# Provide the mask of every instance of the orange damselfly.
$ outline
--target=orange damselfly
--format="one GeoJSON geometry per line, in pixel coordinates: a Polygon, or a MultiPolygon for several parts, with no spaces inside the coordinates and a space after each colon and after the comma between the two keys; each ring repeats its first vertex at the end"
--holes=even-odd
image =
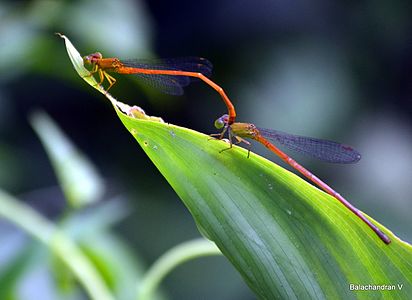
{"type": "Polygon", "coordinates": [[[388,236],[384,233],[375,225],[359,210],[325,183],[269,141],[275,142],[291,150],[299,152],[316,158],[325,161],[335,163],[355,163],[360,160],[361,156],[356,150],[349,146],[331,141],[294,135],[270,129],[257,128],[254,124],[237,122],[230,124],[228,115],[224,115],[215,121],[215,127],[219,129],[223,129],[222,133],[215,135],[221,139],[227,131],[231,149],[233,140],[237,143],[243,142],[250,146],[250,143],[243,138],[249,138],[259,142],[278,156],[285,162],[303,175],[324,191],[335,198],[371,228],[384,243],[389,244],[391,241],[388,236]]]}
{"type": "Polygon", "coordinates": [[[109,84],[107,91],[115,84],[116,79],[107,72],[122,74],[134,74],[148,84],[153,86],[166,93],[174,95],[179,95],[183,94],[183,88],[189,84],[192,78],[197,78],[203,81],[219,93],[228,109],[228,120],[229,124],[234,123],[236,116],[235,108],[232,103],[222,88],[210,79],[212,69],[212,65],[207,59],[195,57],[167,59],[151,60],[143,60],[131,59],[121,60],[117,58],[103,58],[101,53],[97,52],[83,57],[84,63],[92,65],[91,75],[98,73],[101,85],[105,78],[109,84]]]}

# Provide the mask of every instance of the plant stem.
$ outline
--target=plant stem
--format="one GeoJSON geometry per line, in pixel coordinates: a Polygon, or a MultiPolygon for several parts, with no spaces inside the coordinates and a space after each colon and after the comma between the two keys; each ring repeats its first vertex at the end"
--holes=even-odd
{"type": "Polygon", "coordinates": [[[139,281],[136,300],[145,300],[152,299],[153,292],[158,286],[164,277],[172,270],[179,265],[189,260],[200,257],[215,255],[222,255],[220,251],[214,243],[205,239],[196,239],[191,241],[185,242],[174,247],[169,250],[158,259],[146,273],[141,282],[139,281]]]}
{"type": "Polygon", "coordinates": [[[89,295],[91,299],[102,300],[110,300],[114,299],[110,292],[97,271],[94,267],[72,240],[71,240],[60,230],[30,207],[23,204],[17,199],[0,190],[0,217],[3,217],[34,237],[45,244],[53,253],[63,261],[76,277],[85,290],[89,295]]]}

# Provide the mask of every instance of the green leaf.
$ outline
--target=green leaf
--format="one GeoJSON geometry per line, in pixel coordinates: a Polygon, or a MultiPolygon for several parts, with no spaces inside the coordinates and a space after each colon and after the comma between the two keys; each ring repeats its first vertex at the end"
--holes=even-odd
{"type": "MultiPolygon", "coordinates": [[[[13,249],[16,253],[10,260],[9,256],[8,259],[7,264],[4,265],[0,271],[0,299],[17,299],[16,292],[16,288],[19,282],[24,275],[24,273],[28,271],[30,264],[33,259],[33,244],[31,243],[25,246],[21,249],[13,249]]],[[[1,241],[3,242],[7,241],[5,238],[1,241]]]]}
{"type": "Polygon", "coordinates": [[[50,222],[30,207],[0,189],[0,218],[4,219],[12,223],[46,245],[50,250],[64,262],[67,268],[69,268],[88,294],[90,299],[101,300],[109,300],[114,299],[104,283],[102,281],[99,274],[91,263],[84,255],[73,241],[66,236],[64,232],[57,228],[50,222]]]}
{"type": "MultiPolygon", "coordinates": [[[[111,228],[122,220],[130,213],[130,208],[118,199],[113,199],[108,202],[103,202],[98,205],[94,205],[92,209],[85,211],[81,211],[71,215],[65,219],[63,226],[64,232],[76,241],[90,261],[98,271],[108,287],[113,291],[116,300],[129,299],[133,299],[136,293],[136,281],[141,281],[145,270],[144,266],[145,264],[137,251],[128,247],[127,243],[112,233],[111,228]]],[[[150,299],[167,299],[156,292],[150,299]]],[[[61,268],[57,271],[63,272],[61,268]]]]}
{"type": "Polygon", "coordinates": [[[207,256],[216,255],[222,255],[220,251],[213,242],[202,238],[184,242],[170,249],[159,258],[157,260],[146,273],[142,280],[139,282],[137,291],[138,291],[136,299],[145,300],[153,299],[153,294],[156,289],[164,277],[175,268],[185,262],[194,259],[207,256]]]}
{"type": "Polygon", "coordinates": [[[287,298],[312,299],[390,298],[395,296],[406,300],[412,293],[412,247],[399,239],[381,225],[377,224],[393,241],[387,246],[361,221],[335,199],[314,187],[299,177],[273,163],[253,153],[248,160],[246,150],[238,147],[222,152],[228,145],[224,141],[210,140],[209,136],[187,129],[168,124],[131,118],[118,111],[120,119],[187,206],[201,230],[215,243],[239,271],[252,290],[263,299],[287,298]],[[384,285],[396,291],[350,291],[350,284],[384,285]],[[397,284],[403,284],[402,289],[398,288],[397,284]]]}
{"type": "MultiPolygon", "coordinates": [[[[177,193],[193,216],[201,232],[213,241],[238,270],[252,290],[262,299],[355,299],[386,298],[409,299],[412,292],[412,247],[399,239],[384,227],[373,220],[393,241],[387,246],[360,220],[335,199],[314,187],[299,177],[271,162],[253,153],[248,160],[246,150],[235,146],[231,150],[219,152],[229,146],[223,141],[211,140],[208,136],[188,129],[164,123],[147,116],[136,107],[131,108],[113,100],[110,95],[101,90],[112,103],[120,119],[177,193]],[[358,291],[362,286],[369,290],[358,291]],[[352,283],[355,290],[351,290],[352,283]]],[[[81,70],[82,62],[78,61],[81,70]]]]}
{"type": "Polygon", "coordinates": [[[76,148],[55,123],[45,112],[38,111],[30,115],[30,123],[39,137],[49,157],[66,198],[71,206],[75,208],[80,208],[95,202],[99,200],[103,194],[104,190],[104,185],[102,180],[97,171],[87,158],[76,148]]]}

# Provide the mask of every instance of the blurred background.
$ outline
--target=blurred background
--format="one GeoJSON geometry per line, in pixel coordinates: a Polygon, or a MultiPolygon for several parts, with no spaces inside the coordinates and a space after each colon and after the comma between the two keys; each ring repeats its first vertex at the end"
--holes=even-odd
{"type": "MultiPolygon", "coordinates": [[[[165,251],[175,245],[200,235],[189,213],[174,192],[116,117],[110,104],[103,96],[85,83],[74,71],[63,43],[54,33],[63,32],[83,55],[98,51],[107,57],[133,58],[199,56],[208,58],[214,65],[213,80],[224,88],[236,107],[239,121],[251,122],[257,125],[297,134],[329,139],[352,145],[363,154],[361,161],[355,165],[330,165],[298,156],[294,157],[323,179],[355,205],[407,241],[412,242],[411,210],[412,205],[412,3],[407,1],[298,1],[239,0],[177,1],[98,0],[78,1],[4,1],[0,2],[0,188],[28,204],[52,220],[59,221],[68,214],[67,203],[52,165],[29,120],[39,108],[50,116],[66,136],[90,161],[103,183],[104,189],[99,201],[84,211],[71,212],[68,222],[81,231],[93,220],[105,228],[103,235],[110,240],[99,244],[116,263],[143,269],[149,266],[165,251]]],[[[84,299],[84,295],[63,279],[61,268],[44,255],[48,252],[10,224],[0,220],[0,288],[19,299],[29,299],[31,294],[42,299],[62,299],[62,292],[67,299],[84,299]]],[[[118,81],[111,91],[115,97],[131,105],[140,105],[148,114],[162,117],[165,121],[207,133],[214,133],[213,121],[225,112],[225,107],[217,94],[201,82],[190,85],[181,97],[166,96],[139,85],[132,76],[115,76],[118,81]]],[[[164,299],[255,299],[231,265],[222,257],[208,257],[179,266],[162,284],[164,299]]],[[[259,145],[254,145],[253,150],[279,163],[278,159],[259,145]]]]}

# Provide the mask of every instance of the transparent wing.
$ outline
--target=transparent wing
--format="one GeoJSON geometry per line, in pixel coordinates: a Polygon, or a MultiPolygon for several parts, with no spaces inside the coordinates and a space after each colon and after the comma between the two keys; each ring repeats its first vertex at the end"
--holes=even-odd
{"type": "Polygon", "coordinates": [[[270,140],[291,150],[316,158],[323,161],[334,163],[355,163],[359,161],[361,157],[360,153],[348,145],[337,143],[332,141],[301,136],[286,133],[270,129],[258,128],[262,136],[270,140]]]}
{"type": "MultiPolygon", "coordinates": [[[[142,60],[122,60],[123,66],[142,69],[163,70],[183,71],[201,73],[206,77],[210,77],[212,73],[212,65],[206,58],[192,57],[187,57],[183,58],[160,59],[142,60]]],[[[142,80],[142,82],[159,90],[165,93],[173,95],[183,95],[183,88],[198,78],[188,76],[170,75],[146,74],[136,73],[135,76],[142,80]]]]}

